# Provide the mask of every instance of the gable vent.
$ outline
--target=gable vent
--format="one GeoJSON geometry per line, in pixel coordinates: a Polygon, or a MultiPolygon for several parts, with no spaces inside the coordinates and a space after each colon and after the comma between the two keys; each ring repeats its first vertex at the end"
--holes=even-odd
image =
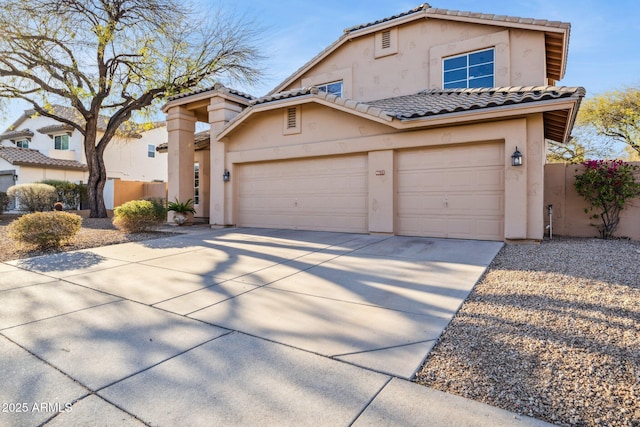
{"type": "Polygon", "coordinates": [[[287,129],[292,129],[297,127],[297,111],[296,107],[289,107],[287,110],[287,129]]]}
{"type": "Polygon", "coordinates": [[[391,46],[391,34],[390,30],[386,30],[388,31],[383,31],[381,35],[381,48],[384,49],[389,49],[391,46]]]}

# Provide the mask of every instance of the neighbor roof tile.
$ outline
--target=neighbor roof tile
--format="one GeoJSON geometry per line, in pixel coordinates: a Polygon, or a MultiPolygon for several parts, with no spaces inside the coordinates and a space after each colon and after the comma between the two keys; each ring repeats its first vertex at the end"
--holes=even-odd
{"type": "Polygon", "coordinates": [[[52,158],[44,155],[37,150],[24,148],[12,147],[0,147],[0,158],[4,159],[13,165],[36,166],[41,166],[62,169],[70,169],[87,170],[87,166],[74,160],[65,160],[52,158]]]}

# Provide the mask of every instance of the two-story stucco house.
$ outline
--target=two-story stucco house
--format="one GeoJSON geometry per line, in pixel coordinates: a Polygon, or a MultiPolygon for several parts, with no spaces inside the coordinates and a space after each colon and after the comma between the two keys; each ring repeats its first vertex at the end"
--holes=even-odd
{"type": "Polygon", "coordinates": [[[544,231],[543,177],[547,139],[563,142],[569,138],[584,88],[556,86],[566,68],[570,25],[566,23],[438,9],[423,5],[405,13],[347,29],[342,36],[261,99],[219,85],[169,99],[163,110],[167,115],[169,170],[169,198],[198,198],[197,216],[208,217],[211,225],[283,228],[492,240],[542,239],[544,231]],[[210,123],[211,132],[195,135],[195,122],[210,123]]]}
{"type": "MultiPolygon", "coordinates": [[[[37,182],[47,179],[64,180],[74,182],[87,182],[88,172],[83,145],[83,136],[70,125],[61,123],[51,118],[35,114],[35,110],[26,110],[0,137],[0,192],[15,184],[37,182]]],[[[140,132],[120,132],[112,140],[105,151],[104,156],[108,178],[132,181],[167,181],[167,155],[156,151],[156,146],[166,140],[166,126],[162,123],[148,130],[140,132]]],[[[73,109],[64,106],[54,105],[54,114],[75,121],[78,116],[73,109]]],[[[98,138],[108,123],[108,117],[100,117],[98,138]]]]}

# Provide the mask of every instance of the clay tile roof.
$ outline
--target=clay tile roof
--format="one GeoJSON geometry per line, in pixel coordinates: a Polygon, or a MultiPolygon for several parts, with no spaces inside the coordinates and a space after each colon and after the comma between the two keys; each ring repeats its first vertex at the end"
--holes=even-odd
{"type": "Polygon", "coordinates": [[[12,131],[6,132],[0,135],[0,140],[17,139],[19,138],[32,137],[34,136],[34,134],[31,130],[27,129],[22,129],[24,130],[16,131],[12,131]]]}
{"type": "Polygon", "coordinates": [[[345,34],[362,29],[370,27],[420,12],[424,12],[427,15],[438,15],[452,17],[470,18],[490,21],[529,25],[543,26],[559,28],[569,28],[570,24],[565,22],[553,21],[542,19],[527,18],[483,13],[479,13],[467,11],[452,10],[439,8],[432,8],[429,4],[425,3],[406,12],[371,22],[344,29],[345,34]]]}
{"type": "Polygon", "coordinates": [[[409,15],[422,11],[426,10],[431,8],[430,4],[424,3],[415,8],[405,12],[368,23],[362,24],[345,29],[344,32],[345,34],[361,29],[369,27],[376,25],[396,19],[409,15]]]}
{"type": "Polygon", "coordinates": [[[568,23],[557,21],[551,21],[544,19],[524,18],[520,17],[499,15],[482,13],[475,13],[471,12],[436,8],[427,8],[424,12],[428,15],[442,15],[450,17],[462,17],[473,18],[490,21],[515,23],[516,24],[543,26],[554,28],[561,28],[566,29],[570,28],[570,24],[568,23]]]}
{"type": "Polygon", "coordinates": [[[288,99],[306,95],[317,94],[318,92],[317,87],[311,86],[310,87],[306,87],[294,89],[289,91],[280,92],[257,98],[251,101],[251,105],[258,105],[280,100],[288,99]]]}
{"type": "Polygon", "coordinates": [[[58,125],[54,125],[42,127],[36,130],[40,133],[43,134],[49,134],[59,132],[69,131],[73,131],[73,127],[71,125],[65,124],[62,124],[58,125]]]}
{"type": "Polygon", "coordinates": [[[72,160],[68,160],[56,159],[48,157],[36,150],[32,149],[13,147],[0,147],[0,158],[4,159],[13,165],[36,166],[40,166],[58,169],[68,169],[87,170],[87,166],[76,161],[72,160]]]}
{"type": "Polygon", "coordinates": [[[378,107],[398,119],[403,120],[487,108],[498,107],[531,102],[571,97],[584,97],[585,89],[578,87],[567,87],[541,86],[539,87],[516,87],[494,88],[460,89],[435,89],[422,91],[416,94],[378,100],[368,102],[370,106],[378,107]]]}
{"type": "Polygon", "coordinates": [[[175,100],[207,92],[216,92],[226,94],[230,94],[235,95],[250,101],[256,98],[249,94],[227,87],[220,83],[217,83],[210,87],[199,89],[172,96],[167,99],[168,102],[175,100]]]}
{"type": "MultiPolygon", "coordinates": [[[[80,126],[84,126],[85,120],[76,109],[69,107],[58,105],[52,105],[50,112],[54,115],[63,118],[80,126]]],[[[125,136],[133,138],[141,138],[140,131],[140,126],[134,123],[127,122],[120,126],[118,133],[125,136]]],[[[59,130],[62,131],[73,130],[72,126],[64,123],[57,125],[48,126],[38,129],[38,132],[43,133],[54,132],[59,130]]],[[[9,127],[11,129],[18,127],[21,123],[37,114],[36,109],[29,109],[24,111],[20,118],[9,127]]],[[[100,115],[97,125],[97,129],[101,131],[106,130],[110,118],[104,115],[100,115]]],[[[4,134],[0,135],[0,139],[9,139],[6,135],[11,132],[7,132],[4,134]]],[[[30,136],[34,136],[32,132],[30,136]]]]}
{"type": "MultiPolygon", "coordinates": [[[[210,131],[206,130],[196,133],[194,136],[194,148],[196,151],[206,149],[210,147],[210,131]]],[[[168,148],[168,143],[167,142],[157,145],[156,149],[157,152],[167,152],[168,148]]]]}

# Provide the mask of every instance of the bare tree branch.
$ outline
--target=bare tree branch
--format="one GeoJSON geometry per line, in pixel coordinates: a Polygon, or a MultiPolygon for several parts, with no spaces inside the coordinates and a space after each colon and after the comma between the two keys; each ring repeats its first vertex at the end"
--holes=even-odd
{"type": "Polygon", "coordinates": [[[73,126],[84,135],[84,148],[90,173],[89,186],[91,216],[106,216],[102,194],[106,176],[102,154],[113,137],[136,112],[149,108],[166,97],[190,90],[197,86],[209,86],[222,79],[255,83],[262,73],[257,64],[262,60],[258,50],[259,27],[245,18],[209,11],[199,14],[184,0],[3,0],[0,4],[0,97],[26,100],[40,114],[73,126]],[[76,108],[80,119],[76,122],[58,116],[47,106],[56,103],[76,108]],[[110,117],[104,133],[99,137],[98,124],[104,115],[110,117]]]}

